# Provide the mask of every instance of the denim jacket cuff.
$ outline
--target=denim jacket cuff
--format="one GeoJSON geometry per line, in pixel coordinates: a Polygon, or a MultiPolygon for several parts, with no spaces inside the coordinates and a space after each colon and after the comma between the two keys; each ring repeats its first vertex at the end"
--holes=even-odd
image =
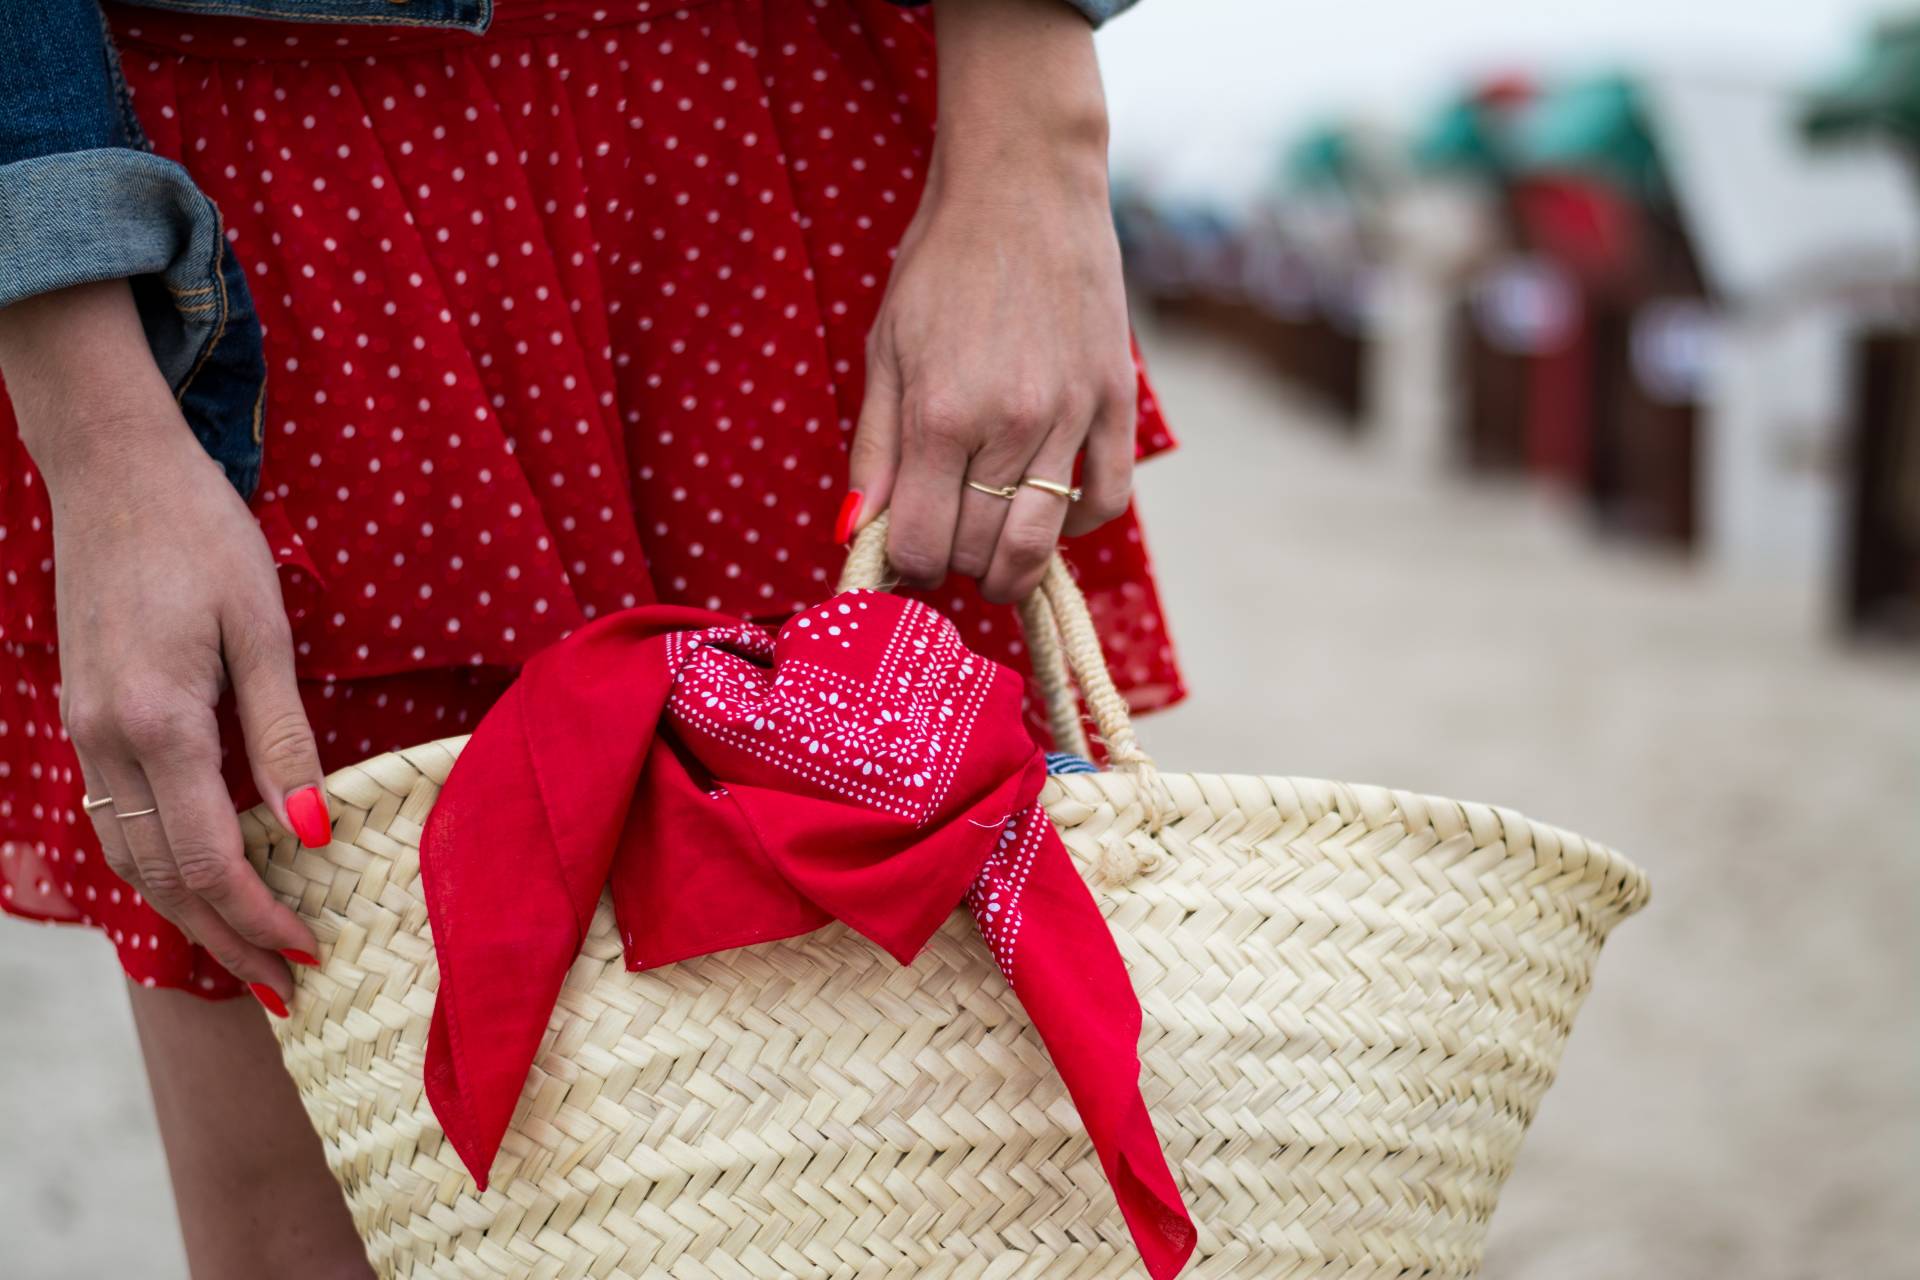
{"type": "MultiPolygon", "coordinates": [[[[1064,0],[1081,13],[1096,27],[1133,6],[1138,0],[1064,0]]],[[[932,0],[890,0],[901,7],[920,7],[929,4],[932,0]]]]}
{"type": "Polygon", "coordinates": [[[144,151],[113,147],[27,158],[0,166],[0,308],[27,297],[83,283],[118,278],[130,279],[157,365],[182,404],[191,425],[243,493],[250,493],[258,474],[260,401],[265,369],[258,350],[257,325],[244,280],[226,244],[218,211],[179,164],[144,151]]]}
{"type": "Polygon", "coordinates": [[[1067,0],[1070,4],[1084,14],[1093,25],[1098,27],[1133,6],[1138,0],[1067,0]]]}
{"type": "Polygon", "coordinates": [[[119,278],[158,276],[173,302],[173,315],[146,316],[157,364],[176,391],[190,375],[204,329],[219,322],[218,260],[221,236],[217,212],[178,164],[154,155],[126,148],[106,148],[19,160],[0,167],[0,308],[28,297],[84,283],[119,278]]]}

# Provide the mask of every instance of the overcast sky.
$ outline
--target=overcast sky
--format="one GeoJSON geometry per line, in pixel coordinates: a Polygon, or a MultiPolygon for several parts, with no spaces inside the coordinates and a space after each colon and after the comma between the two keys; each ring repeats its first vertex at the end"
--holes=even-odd
{"type": "Polygon", "coordinates": [[[1327,115],[1361,114],[1390,124],[1414,119],[1474,72],[1512,68],[1575,72],[1625,66],[1806,81],[1841,66],[1874,15],[1888,11],[1890,0],[1143,0],[1099,37],[1114,119],[1115,163],[1120,171],[1149,171],[1174,189],[1234,194],[1254,185],[1280,138],[1327,115]]]}

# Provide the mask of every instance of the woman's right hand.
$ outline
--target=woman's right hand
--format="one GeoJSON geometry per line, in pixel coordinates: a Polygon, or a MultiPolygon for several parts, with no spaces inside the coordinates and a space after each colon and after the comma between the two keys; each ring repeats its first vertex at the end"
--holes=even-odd
{"type": "Polygon", "coordinates": [[[282,1016],[293,987],[283,956],[310,963],[316,940],[294,913],[276,901],[244,858],[240,832],[223,778],[214,707],[230,678],[249,762],[262,796],[288,825],[312,848],[329,839],[318,755],[296,685],[290,634],[269,549],[242,500],[194,438],[153,361],[126,283],[114,281],[42,295],[0,311],[0,360],[25,442],[47,486],[53,520],[62,713],[90,795],[113,800],[90,814],[110,867],[282,1016]]]}

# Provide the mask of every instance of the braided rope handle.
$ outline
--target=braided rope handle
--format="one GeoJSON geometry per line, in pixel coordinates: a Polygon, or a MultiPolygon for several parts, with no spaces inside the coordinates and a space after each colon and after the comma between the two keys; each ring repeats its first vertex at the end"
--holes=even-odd
{"type": "MultiPolygon", "coordinates": [[[[1113,769],[1135,776],[1153,830],[1171,808],[1153,760],[1139,745],[1127,704],[1115,686],[1084,596],[1057,551],[1050,560],[1040,587],[1018,607],[1037,681],[1045,699],[1050,728],[1060,748],[1087,754],[1088,745],[1081,719],[1079,697],[1083,697],[1113,769]]],[[[883,512],[855,537],[838,585],[840,590],[887,589],[894,580],[886,559],[887,517],[883,512]]]]}
{"type": "Polygon", "coordinates": [[[1041,690],[1055,749],[1072,752],[1090,761],[1092,753],[1081,714],[1079,701],[1072,684],[1053,611],[1043,591],[1035,591],[1020,602],[1018,608],[1022,629],[1027,641],[1034,677],[1041,690]]]}

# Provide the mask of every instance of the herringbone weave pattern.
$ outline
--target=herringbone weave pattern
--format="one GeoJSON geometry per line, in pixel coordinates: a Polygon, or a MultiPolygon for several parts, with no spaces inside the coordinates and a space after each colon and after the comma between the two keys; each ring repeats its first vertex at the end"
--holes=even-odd
{"type": "MultiPolygon", "coordinates": [[[[337,838],[327,850],[305,851],[258,810],[243,819],[251,858],[321,936],[324,965],[304,970],[282,1049],[382,1276],[515,1277],[960,1277],[1074,1280],[1138,1275],[1136,1256],[1075,1112],[971,924],[957,914],[910,969],[840,927],[638,975],[626,973],[605,904],[561,998],[487,1194],[477,1195],[425,1104],[420,1072],[437,977],[417,869],[421,825],[462,743],[454,739],[370,760],[327,781],[337,838]]],[[[1171,818],[1152,833],[1137,780],[1114,773],[1054,778],[1043,799],[1106,910],[1144,1004],[1144,1092],[1202,1235],[1192,1277],[1469,1276],[1478,1266],[1488,1217],[1558,1060],[1607,931],[1648,900],[1646,878],[1620,855],[1511,812],[1376,789],[1280,778],[1161,774],[1171,818]]]]}

